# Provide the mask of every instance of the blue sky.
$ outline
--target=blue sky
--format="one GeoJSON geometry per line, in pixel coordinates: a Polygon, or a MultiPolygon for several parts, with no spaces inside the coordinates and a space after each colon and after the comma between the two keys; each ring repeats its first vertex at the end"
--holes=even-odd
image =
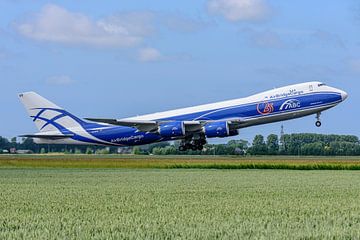
{"type": "MultiPolygon", "coordinates": [[[[358,122],[360,97],[360,3],[352,0],[339,1],[329,0],[309,1],[235,0],[175,1],[82,1],[5,0],[0,2],[0,76],[1,80],[0,99],[3,114],[0,121],[0,135],[10,137],[25,133],[31,133],[37,131],[17,98],[17,93],[24,91],[35,91],[80,117],[95,117],[120,118],[241,97],[283,85],[318,80],[349,92],[349,99],[335,108],[323,113],[322,118],[323,126],[319,129],[314,126],[314,116],[282,123],[287,133],[298,132],[333,133],[359,135],[360,126],[358,122]]],[[[279,133],[281,122],[268,125],[242,129],[238,138],[252,139],[255,134],[279,133]]]]}

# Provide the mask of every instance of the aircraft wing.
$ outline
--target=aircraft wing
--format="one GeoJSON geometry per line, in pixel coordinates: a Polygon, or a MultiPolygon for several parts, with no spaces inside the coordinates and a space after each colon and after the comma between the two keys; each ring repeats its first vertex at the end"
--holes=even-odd
{"type": "Polygon", "coordinates": [[[230,119],[228,120],[227,120],[229,125],[231,129],[239,129],[241,127],[241,123],[244,122],[240,119],[230,119]]]}
{"type": "Polygon", "coordinates": [[[132,121],[125,120],[111,119],[91,118],[84,118],[87,120],[95,122],[111,124],[111,125],[115,125],[131,127],[137,128],[139,131],[150,132],[157,129],[158,127],[159,122],[155,121],[146,121],[130,120],[132,121]]]}
{"type": "MultiPolygon", "coordinates": [[[[171,121],[166,121],[144,120],[125,120],[111,119],[91,118],[84,118],[90,121],[109,124],[122,126],[133,127],[143,132],[149,132],[156,131],[159,127],[160,125],[169,122],[173,122],[171,121]]],[[[187,132],[196,132],[201,130],[204,125],[210,122],[215,122],[213,121],[199,120],[201,121],[184,121],[184,124],[187,132]]],[[[228,121],[228,123],[231,128],[232,129],[236,129],[240,128],[240,119],[231,119],[227,120],[225,119],[220,121],[228,121]]]]}
{"type": "Polygon", "coordinates": [[[59,139],[70,138],[74,136],[73,134],[27,134],[25,135],[20,135],[19,137],[37,138],[44,139],[54,140],[59,139]]]}
{"type": "MultiPolygon", "coordinates": [[[[159,127],[160,125],[169,122],[173,122],[171,121],[166,121],[144,120],[126,120],[110,119],[90,118],[84,118],[90,121],[109,124],[122,126],[133,127],[143,132],[149,132],[156,131],[159,127]]],[[[196,131],[201,130],[202,124],[201,122],[197,121],[184,121],[187,131],[193,132],[196,131]]]]}

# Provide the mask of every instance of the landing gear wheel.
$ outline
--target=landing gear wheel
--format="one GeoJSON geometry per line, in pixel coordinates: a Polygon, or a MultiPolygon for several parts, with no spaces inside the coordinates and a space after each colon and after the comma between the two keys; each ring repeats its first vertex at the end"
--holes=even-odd
{"type": "Polygon", "coordinates": [[[320,127],[321,125],[320,117],[321,113],[322,112],[318,112],[316,115],[316,118],[317,120],[315,124],[317,127],[320,127]]]}

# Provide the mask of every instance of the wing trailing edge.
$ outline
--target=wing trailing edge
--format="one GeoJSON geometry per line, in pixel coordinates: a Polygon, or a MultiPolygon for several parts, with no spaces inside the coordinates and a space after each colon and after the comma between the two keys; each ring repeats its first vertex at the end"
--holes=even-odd
{"type": "MultiPolygon", "coordinates": [[[[84,118],[87,120],[100,123],[104,123],[114,125],[120,126],[131,127],[135,128],[139,131],[146,132],[150,132],[157,131],[160,125],[170,122],[175,122],[168,120],[159,120],[161,121],[153,120],[127,120],[115,119],[93,118],[84,118]]],[[[192,121],[183,121],[186,128],[186,131],[190,132],[194,132],[201,131],[202,127],[208,123],[217,121],[197,120],[192,121]]],[[[240,126],[241,119],[226,119],[222,120],[216,120],[219,121],[227,121],[232,129],[238,129],[240,126]]]]}
{"type": "Polygon", "coordinates": [[[159,122],[155,121],[141,121],[135,120],[131,121],[112,119],[92,118],[84,118],[87,120],[100,123],[105,123],[109,124],[114,125],[129,127],[133,127],[139,130],[140,131],[146,132],[150,132],[156,130],[158,127],[159,122]]]}
{"type": "Polygon", "coordinates": [[[26,134],[24,135],[19,135],[19,137],[36,138],[43,139],[47,139],[52,140],[61,139],[70,138],[74,136],[73,134],[26,134]]]}

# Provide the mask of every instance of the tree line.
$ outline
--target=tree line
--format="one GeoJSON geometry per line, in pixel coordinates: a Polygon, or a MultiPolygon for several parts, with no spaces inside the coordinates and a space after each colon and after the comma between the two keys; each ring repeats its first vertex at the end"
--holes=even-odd
{"type": "Polygon", "coordinates": [[[205,144],[203,151],[194,151],[190,150],[185,152],[178,151],[179,142],[170,143],[166,142],[155,143],[143,146],[127,147],[123,148],[98,146],[74,145],[35,144],[31,138],[23,138],[19,143],[15,137],[10,140],[6,138],[0,137],[0,153],[18,150],[29,150],[34,153],[62,152],[65,153],[86,153],[90,154],[94,153],[103,154],[114,153],[168,155],[178,155],[182,154],[195,155],[201,154],[202,155],[302,155],[325,156],[355,156],[360,155],[360,144],[358,136],[348,135],[330,135],[306,133],[300,133],[296,134],[285,134],[281,136],[274,134],[269,134],[266,138],[262,135],[256,135],[251,143],[245,140],[231,140],[224,144],[205,144]]]}
{"type": "Polygon", "coordinates": [[[252,145],[248,150],[248,153],[254,155],[302,155],[325,156],[343,156],[360,155],[360,145],[358,136],[348,135],[330,135],[306,133],[300,133],[296,134],[285,134],[279,139],[277,135],[273,134],[268,135],[266,141],[262,135],[255,135],[252,145]]]}

